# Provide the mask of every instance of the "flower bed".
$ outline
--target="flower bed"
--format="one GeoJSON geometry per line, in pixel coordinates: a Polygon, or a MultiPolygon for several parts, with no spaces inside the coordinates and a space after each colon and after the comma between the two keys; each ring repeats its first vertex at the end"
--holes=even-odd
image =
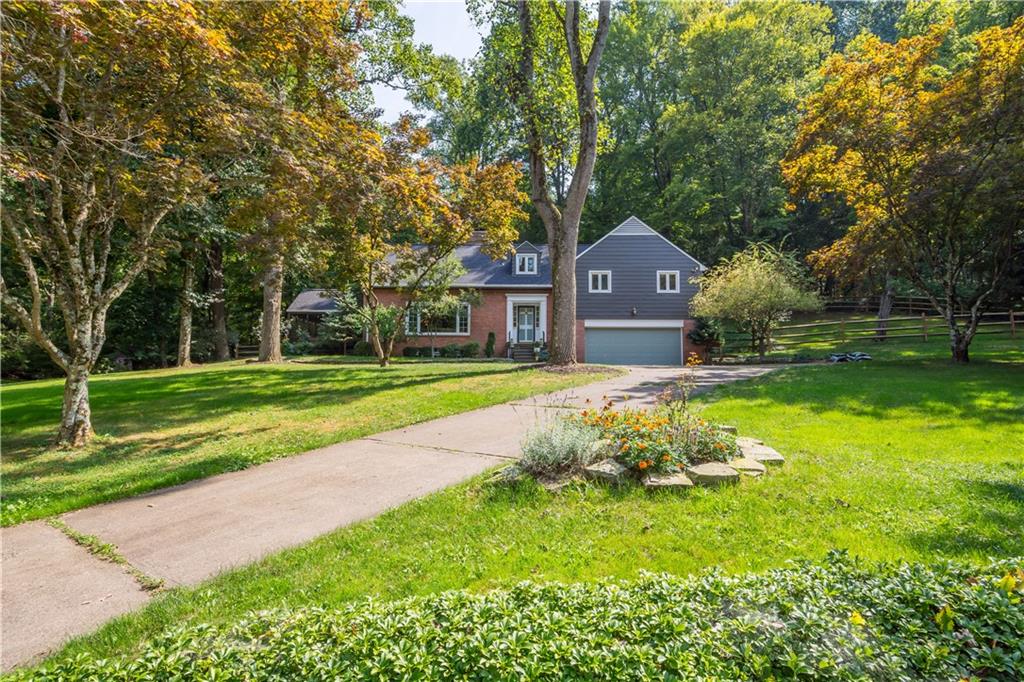
{"type": "Polygon", "coordinates": [[[230,679],[235,680],[727,680],[1019,680],[1024,673],[1024,558],[995,562],[986,566],[901,564],[863,565],[841,553],[833,553],[821,564],[806,563],[764,573],[730,576],[718,572],[690,578],[648,574],[635,581],[568,584],[523,584],[479,595],[460,591],[390,603],[364,602],[333,610],[314,608],[256,614],[229,627],[191,625],[169,631],[125,658],[105,658],[83,655],[18,677],[40,680],[230,679]]]}
{"type": "Polygon", "coordinates": [[[598,429],[601,437],[609,442],[615,459],[635,473],[673,473],[692,465],[710,461],[727,462],[742,456],[733,434],[670,401],[648,412],[637,410],[615,411],[609,402],[598,410],[584,409],[578,417],[581,423],[598,429]]]}

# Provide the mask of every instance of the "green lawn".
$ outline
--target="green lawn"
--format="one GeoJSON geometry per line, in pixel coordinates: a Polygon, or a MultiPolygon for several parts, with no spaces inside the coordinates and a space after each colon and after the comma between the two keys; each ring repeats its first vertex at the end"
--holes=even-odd
{"type": "MultiPolygon", "coordinates": [[[[929,319],[928,340],[918,337],[893,338],[879,342],[860,333],[858,338],[838,340],[838,327],[829,323],[843,319],[849,322],[874,322],[874,316],[866,314],[831,314],[795,319],[793,324],[810,324],[816,326],[779,332],[782,334],[817,334],[796,339],[777,339],[775,348],[766,355],[770,359],[823,359],[833,352],[864,352],[876,359],[904,359],[945,358],[950,356],[948,332],[942,321],[934,317],[929,319]]],[[[970,354],[981,353],[980,357],[1007,361],[1024,362],[1024,325],[1019,324],[1016,338],[1011,338],[1007,327],[982,328],[971,346],[970,354]]],[[[727,353],[740,355],[751,362],[757,362],[757,354],[749,352],[749,340],[737,334],[730,334],[727,353]]],[[[919,330],[920,322],[897,322],[890,322],[890,327],[913,325],[919,330]]],[[[870,329],[872,325],[851,324],[849,330],[870,329]]],[[[911,332],[893,330],[892,334],[906,334],[911,332]]]]}
{"type": "Polygon", "coordinates": [[[234,362],[184,370],[164,370],[95,376],[90,383],[94,428],[100,436],[84,452],[47,449],[59,420],[62,382],[56,379],[3,386],[2,397],[3,485],[2,521],[9,525],[253,465],[344,440],[602,378],[611,374],[559,374],[523,368],[507,362],[400,362],[384,370],[370,363],[352,364],[330,359],[311,359],[269,366],[234,362]]]}
{"type": "Polygon", "coordinates": [[[58,657],[87,652],[99,656],[128,652],[171,625],[199,622],[229,622],[254,609],[314,605],[331,607],[371,596],[388,599],[458,588],[485,590],[523,579],[581,581],[607,576],[634,577],[643,569],[685,575],[713,567],[732,573],[778,566],[794,558],[822,559],[830,548],[844,548],[867,559],[959,559],[980,563],[988,557],[1024,556],[1024,365],[992,361],[1005,353],[979,340],[973,365],[956,368],[940,357],[855,364],[788,367],[766,377],[722,388],[699,398],[708,417],[737,425],[743,434],[761,437],[787,455],[787,464],[760,480],[746,480],[736,488],[651,495],[632,487],[617,490],[584,483],[555,494],[529,483],[511,489],[486,483],[486,476],[431,496],[192,588],[167,591],[142,611],[118,619],[91,636],[72,642],[58,657]]]}

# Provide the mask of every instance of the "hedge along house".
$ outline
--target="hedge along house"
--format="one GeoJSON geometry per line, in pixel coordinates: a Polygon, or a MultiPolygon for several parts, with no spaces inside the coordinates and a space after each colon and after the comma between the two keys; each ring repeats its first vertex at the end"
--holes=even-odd
{"type": "MultiPolygon", "coordinates": [[[[690,349],[686,335],[695,325],[689,314],[689,302],[698,289],[692,281],[705,267],[637,218],[632,216],[592,245],[580,245],[576,256],[577,312],[576,328],[578,357],[584,362],[610,364],[681,365],[690,349]]],[[[466,272],[454,282],[453,288],[473,288],[480,294],[477,305],[466,304],[445,319],[426,320],[414,310],[406,321],[406,338],[395,346],[398,354],[408,347],[439,347],[477,342],[483,349],[490,333],[496,335],[495,354],[532,361],[536,349],[546,346],[552,326],[551,265],[547,246],[520,242],[507,257],[493,261],[476,242],[459,247],[455,252],[466,272]]],[[[375,290],[382,303],[402,304],[402,297],[394,288],[382,287],[375,290]]]]}

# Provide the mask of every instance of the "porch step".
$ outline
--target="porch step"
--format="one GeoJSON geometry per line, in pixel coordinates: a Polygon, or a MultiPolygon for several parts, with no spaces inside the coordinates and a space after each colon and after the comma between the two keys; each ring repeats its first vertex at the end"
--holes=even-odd
{"type": "Polygon", "coordinates": [[[516,361],[529,362],[534,361],[534,355],[533,344],[513,344],[512,351],[512,359],[516,361]]]}

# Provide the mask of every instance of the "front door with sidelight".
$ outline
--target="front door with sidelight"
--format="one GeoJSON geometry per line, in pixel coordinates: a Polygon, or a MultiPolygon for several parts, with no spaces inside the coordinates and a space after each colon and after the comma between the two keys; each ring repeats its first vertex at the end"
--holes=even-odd
{"type": "Polygon", "coordinates": [[[517,328],[516,341],[520,343],[533,343],[536,339],[536,330],[538,318],[537,311],[537,306],[531,305],[518,305],[515,312],[516,330],[517,328]]]}

